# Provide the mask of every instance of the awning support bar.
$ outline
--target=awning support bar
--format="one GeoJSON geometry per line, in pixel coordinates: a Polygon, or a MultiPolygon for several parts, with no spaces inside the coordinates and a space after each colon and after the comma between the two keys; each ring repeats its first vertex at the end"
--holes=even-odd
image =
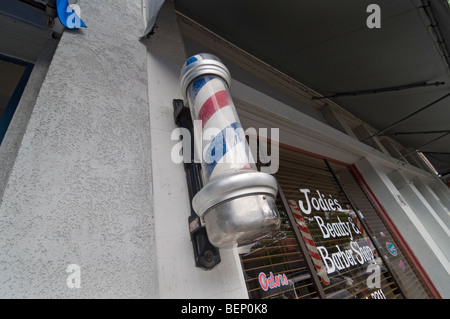
{"type": "Polygon", "coordinates": [[[425,131],[407,132],[400,132],[384,133],[383,135],[395,136],[400,135],[408,135],[425,134],[434,134],[445,133],[450,132],[450,130],[437,130],[433,131],[425,131]]]}
{"type": "Polygon", "coordinates": [[[382,88],[357,91],[344,92],[336,93],[330,95],[324,96],[318,96],[312,97],[312,100],[319,100],[323,99],[343,97],[356,96],[381,93],[384,92],[397,91],[420,87],[437,86],[444,85],[446,82],[433,82],[435,83],[419,82],[421,83],[416,83],[399,86],[382,88]]]}
{"type": "Polygon", "coordinates": [[[377,136],[382,134],[396,126],[400,123],[427,109],[439,102],[450,96],[450,93],[445,94],[445,95],[430,103],[416,111],[406,116],[384,129],[362,140],[362,142],[364,142],[377,136]]]}
{"type": "Polygon", "coordinates": [[[405,154],[398,158],[399,159],[401,159],[405,157],[414,152],[418,151],[422,148],[450,134],[450,132],[448,132],[424,144],[409,152],[405,154]]]}

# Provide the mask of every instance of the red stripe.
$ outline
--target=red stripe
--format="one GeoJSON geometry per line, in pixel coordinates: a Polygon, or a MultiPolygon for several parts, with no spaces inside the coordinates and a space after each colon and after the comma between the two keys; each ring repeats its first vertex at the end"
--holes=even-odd
{"type": "Polygon", "coordinates": [[[312,242],[314,241],[308,238],[303,237],[304,241],[310,245],[311,246],[316,247],[314,242],[312,242]]]}
{"type": "Polygon", "coordinates": [[[299,223],[298,226],[302,232],[307,233],[305,234],[310,234],[308,228],[305,227],[300,225],[299,223]]]}
{"type": "Polygon", "coordinates": [[[354,217],[353,219],[356,224],[356,225],[362,234],[364,234],[364,229],[362,225],[359,221],[357,217],[354,217]]]}
{"type": "Polygon", "coordinates": [[[312,257],[317,260],[321,261],[321,258],[319,254],[314,252],[310,250],[309,251],[309,252],[311,256],[312,257]]]}
{"type": "Polygon", "coordinates": [[[294,212],[293,213],[294,217],[302,222],[304,221],[302,216],[294,212]]]}
{"type": "Polygon", "coordinates": [[[198,118],[202,121],[202,128],[203,128],[212,115],[222,108],[226,106],[231,104],[229,100],[228,94],[226,90],[223,90],[216,93],[207,99],[202,106],[199,112],[198,118]]]}
{"type": "MultiPolygon", "coordinates": [[[[320,276],[321,278],[322,283],[326,285],[329,285],[330,283],[329,279],[328,281],[324,278],[330,279],[325,275],[324,276],[320,276]]],[[[315,267],[318,271],[318,272],[323,268],[317,265],[315,265],[315,267]]]]}
{"type": "Polygon", "coordinates": [[[302,221],[303,220],[302,216],[296,213],[297,212],[292,212],[295,218],[301,220],[302,221]]]}
{"type": "Polygon", "coordinates": [[[293,210],[295,210],[296,213],[300,213],[300,209],[294,206],[291,206],[292,211],[293,210]]]}

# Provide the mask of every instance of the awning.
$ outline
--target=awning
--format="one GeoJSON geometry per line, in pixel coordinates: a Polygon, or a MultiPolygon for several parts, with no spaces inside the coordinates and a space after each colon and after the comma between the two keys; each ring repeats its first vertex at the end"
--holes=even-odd
{"type": "Polygon", "coordinates": [[[395,139],[405,146],[423,152],[441,175],[448,174],[450,170],[450,94],[449,64],[450,32],[450,10],[446,0],[378,0],[305,0],[301,1],[233,0],[224,1],[214,0],[175,0],[175,9],[253,55],[320,93],[372,126],[395,139]],[[377,3],[381,10],[381,28],[369,29],[366,23],[368,17],[367,6],[377,3]]]}
{"type": "Polygon", "coordinates": [[[152,29],[154,28],[159,11],[164,3],[164,0],[142,0],[142,7],[144,18],[144,30],[143,35],[144,37],[151,33],[152,29]]]}

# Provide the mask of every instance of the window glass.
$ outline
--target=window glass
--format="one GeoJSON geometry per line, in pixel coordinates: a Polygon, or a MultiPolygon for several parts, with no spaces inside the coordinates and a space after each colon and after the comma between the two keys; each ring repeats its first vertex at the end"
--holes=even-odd
{"type": "Polygon", "coordinates": [[[325,294],[326,298],[401,298],[401,293],[375,247],[360,222],[357,213],[336,180],[325,160],[317,158],[288,149],[280,149],[280,168],[276,175],[304,240],[325,294]]]}
{"type": "Polygon", "coordinates": [[[31,73],[33,66],[32,64],[8,57],[4,56],[0,54],[0,144],[1,144],[18,105],[26,84],[31,73]]]}
{"type": "Polygon", "coordinates": [[[310,298],[318,297],[311,279],[311,275],[294,233],[294,229],[288,218],[286,211],[278,198],[277,204],[281,219],[281,225],[279,230],[270,236],[247,248],[247,252],[240,254],[244,275],[250,298],[261,299],[287,299],[310,298]]]}
{"type": "MultiPolygon", "coordinates": [[[[383,299],[404,297],[395,280],[361,220],[361,216],[336,178],[338,177],[328,162],[319,158],[280,146],[279,171],[275,174],[281,189],[278,205],[283,222],[279,231],[248,248],[247,252],[240,255],[250,298],[370,298],[383,299]]],[[[342,170],[348,169],[345,165],[342,170]]]]}
{"type": "Polygon", "coordinates": [[[19,64],[11,63],[6,61],[0,60],[0,118],[1,118],[23,74],[25,70],[25,66],[17,65],[19,64]]]}
{"type": "Polygon", "coordinates": [[[365,226],[378,250],[383,256],[385,261],[389,266],[391,272],[406,297],[412,299],[426,299],[432,297],[432,293],[419,274],[409,256],[405,253],[405,249],[399,242],[374,207],[366,194],[356,181],[354,176],[349,169],[345,166],[329,162],[340,183],[343,188],[355,207],[360,213],[360,220],[365,226]]]}

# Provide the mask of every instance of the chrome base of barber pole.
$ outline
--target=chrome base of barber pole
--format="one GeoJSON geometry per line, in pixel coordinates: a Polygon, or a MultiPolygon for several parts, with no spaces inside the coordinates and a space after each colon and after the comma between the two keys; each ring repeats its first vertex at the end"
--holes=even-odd
{"type": "Polygon", "coordinates": [[[280,227],[280,219],[275,200],[277,193],[277,183],[274,177],[268,174],[255,171],[238,171],[233,174],[220,176],[209,183],[197,193],[192,202],[193,208],[203,221],[208,232],[208,238],[213,245],[220,248],[228,248],[244,246],[255,242],[269,235],[280,227]]]}

